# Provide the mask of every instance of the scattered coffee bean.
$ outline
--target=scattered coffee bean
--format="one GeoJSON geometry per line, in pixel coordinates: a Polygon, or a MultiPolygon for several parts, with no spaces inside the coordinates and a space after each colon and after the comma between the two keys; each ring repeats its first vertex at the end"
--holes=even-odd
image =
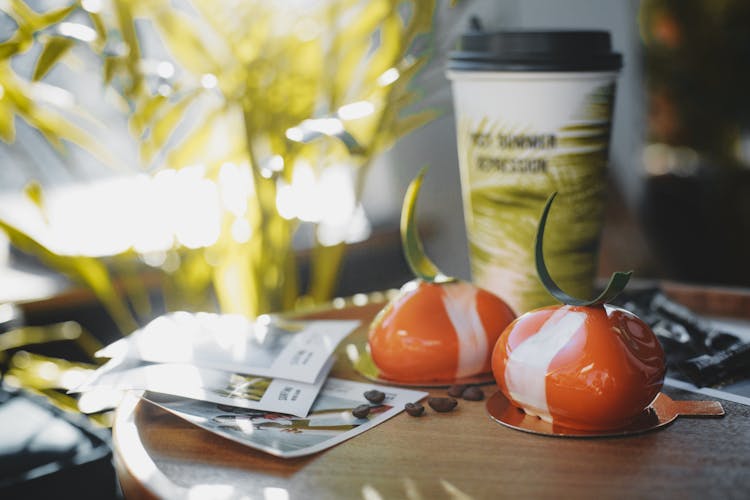
{"type": "Polygon", "coordinates": [[[352,410],[352,415],[357,418],[363,418],[367,417],[370,412],[370,406],[367,404],[363,404],[356,407],[352,410]]]}
{"type": "Polygon", "coordinates": [[[463,391],[462,396],[464,400],[473,401],[480,401],[484,399],[484,393],[479,387],[475,386],[469,386],[463,391]]]}
{"type": "Polygon", "coordinates": [[[420,417],[424,412],[424,405],[417,403],[405,403],[405,410],[410,416],[415,417],[420,417]]]}
{"type": "Polygon", "coordinates": [[[385,398],[385,394],[381,391],[377,390],[369,390],[364,393],[364,397],[369,401],[374,404],[378,404],[383,402],[385,398]]]}
{"type": "Polygon", "coordinates": [[[428,403],[431,408],[438,412],[448,412],[453,410],[457,406],[458,402],[456,399],[443,397],[428,397],[428,403]]]}
{"type": "Polygon", "coordinates": [[[461,384],[457,384],[459,385],[454,385],[450,386],[447,392],[448,395],[455,398],[461,397],[463,393],[467,387],[467,385],[461,384]]]}

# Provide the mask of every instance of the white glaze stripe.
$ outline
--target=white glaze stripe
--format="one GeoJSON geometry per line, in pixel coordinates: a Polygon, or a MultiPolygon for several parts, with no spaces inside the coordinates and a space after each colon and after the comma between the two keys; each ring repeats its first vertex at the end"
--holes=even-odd
{"type": "Polygon", "coordinates": [[[446,311],[458,338],[458,360],[456,377],[464,377],[474,375],[481,371],[486,359],[488,348],[486,334],[477,310],[477,290],[467,283],[458,282],[444,287],[443,301],[446,311]]]}
{"type": "Polygon", "coordinates": [[[530,412],[547,421],[551,421],[546,394],[546,377],[551,363],[554,358],[565,346],[579,329],[585,324],[585,314],[577,312],[571,312],[569,306],[563,306],[552,314],[548,320],[544,323],[538,333],[529,337],[511,351],[505,371],[505,380],[512,399],[530,412]]]}

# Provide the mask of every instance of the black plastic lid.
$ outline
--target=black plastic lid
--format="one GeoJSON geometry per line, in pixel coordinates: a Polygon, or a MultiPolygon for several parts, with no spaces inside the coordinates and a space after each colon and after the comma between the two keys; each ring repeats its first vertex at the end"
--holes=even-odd
{"type": "Polygon", "coordinates": [[[475,21],[472,30],[462,35],[456,51],[451,52],[448,66],[448,70],[467,71],[596,71],[608,71],[617,70],[622,67],[622,55],[612,51],[610,37],[607,31],[586,30],[576,31],[542,30],[482,31],[475,21]]]}

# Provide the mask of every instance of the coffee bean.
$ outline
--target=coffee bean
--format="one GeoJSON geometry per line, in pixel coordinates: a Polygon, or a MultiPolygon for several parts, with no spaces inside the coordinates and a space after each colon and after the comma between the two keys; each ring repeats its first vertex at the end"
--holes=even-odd
{"type": "Polygon", "coordinates": [[[378,404],[383,402],[385,398],[385,394],[381,391],[377,390],[369,390],[364,393],[364,397],[369,401],[374,404],[378,404]]]}
{"type": "Polygon", "coordinates": [[[461,397],[464,391],[467,387],[467,385],[463,384],[456,384],[458,385],[454,385],[450,386],[447,392],[448,395],[455,398],[461,397]]]}
{"type": "Polygon", "coordinates": [[[480,401],[484,399],[484,393],[479,387],[475,386],[470,386],[463,391],[462,396],[464,400],[475,401],[480,401]]]}
{"type": "Polygon", "coordinates": [[[429,406],[438,412],[448,412],[453,410],[457,406],[458,402],[456,399],[443,397],[429,397],[428,402],[429,406]]]}
{"type": "Polygon", "coordinates": [[[366,418],[370,412],[370,406],[367,404],[363,404],[356,407],[352,410],[352,415],[357,418],[366,418]]]}
{"type": "Polygon", "coordinates": [[[408,414],[413,417],[420,417],[424,412],[424,405],[417,403],[405,403],[405,409],[408,414]]]}

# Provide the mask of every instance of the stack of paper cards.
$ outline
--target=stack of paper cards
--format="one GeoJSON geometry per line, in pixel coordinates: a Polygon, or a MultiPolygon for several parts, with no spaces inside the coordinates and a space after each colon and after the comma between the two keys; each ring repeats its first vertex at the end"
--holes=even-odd
{"type": "Polygon", "coordinates": [[[106,347],[97,355],[112,359],[73,392],[82,392],[102,388],[125,390],[144,390],[248,409],[282,413],[303,417],[307,415],[322,387],[334,361],[332,355],[338,344],[360,324],[356,321],[330,320],[297,322],[266,316],[253,323],[240,315],[176,312],[158,318],[128,337],[106,347]]]}
{"type": "Polygon", "coordinates": [[[381,423],[399,413],[406,403],[415,402],[427,396],[424,392],[361,383],[329,377],[308,415],[303,418],[276,413],[245,409],[161,394],[145,393],[145,399],[198,426],[229,439],[259,450],[285,458],[304,456],[324,450],[351,438],[381,423]],[[371,390],[380,390],[386,395],[381,403],[368,403],[363,394],[371,390]],[[362,404],[369,404],[370,410],[366,417],[356,418],[351,411],[362,404]]]}

